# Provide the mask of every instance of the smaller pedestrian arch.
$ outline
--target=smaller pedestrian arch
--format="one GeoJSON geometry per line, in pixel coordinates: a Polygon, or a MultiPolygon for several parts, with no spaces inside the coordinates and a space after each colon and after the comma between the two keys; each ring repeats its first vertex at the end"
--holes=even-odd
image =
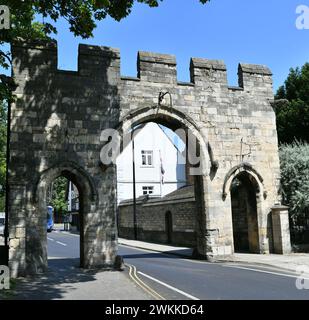
{"type": "Polygon", "coordinates": [[[244,163],[231,169],[225,179],[223,189],[223,201],[230,195],[232,218],[233,240],[235,252],[261,253],[260,242],[260,237],[261,223],[263,212],[263,201],[267,194],[263,184],[263,179],[249,163],[244,163]]]}
{"type": "Polygon", "coordinates": [[[91,252],[88,246],[88,235],[89,215],[96,205],[97,195],[94,185],[90,177],[86,171],[73,162],[66,162],[57,164],[46,170],[40,176],[36,188],[33,192],[34,196],[33,203],[33,209],[29,215],[27,228],[28,234],[26,241],[26,265],[28,273],[36,273],[42,271],[46,271],[48,267],[47,250],[46,216],[47,196],[48,187],[60,176],[65,177],[77,187],[79,195],[79,212],[80,234],[80,267],[88,266],[91,258],[91,252]]]}

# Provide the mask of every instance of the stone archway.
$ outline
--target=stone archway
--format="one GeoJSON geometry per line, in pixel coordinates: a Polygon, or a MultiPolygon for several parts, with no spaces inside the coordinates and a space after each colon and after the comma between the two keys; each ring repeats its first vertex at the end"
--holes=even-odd
{"type": "Polygon", "coordinates": [[[89,219],[88,217],[91,212],[91,207],[96,205],[97,194],[92,181],[85,171],[74,163],[70,162],[66,163],[60,163],[44,171],[41,175],[34,191],[33,209],[27,220],[27,236],[25,244],[26,254],[26,273],[33,274],[46,271],[48,266],[47,259],[47,245],[46,222],[46,206],[47,188],[57,177],[62,176],[73,182],[78,189],[80,197],[80,220],[81,224],[80,233],[80,266],[83,267],[90,264],[91,255],[89,253],[88,229],[89,219]]]}
{"type": "MultiPolygon", "coordinates": [[[[208,188],[208,181],[211,173],[217,170],[218,164],[214,159],[211,147],[201,129],[189,116],[171,107],[163,106],[155,106],[136,109],[125,115],[117,128],[121,135],[123,147],[131,138],[131,132],[134,127],[149,122],[154,122],[165,126],[173,130],[182,129],[186,132],[186,137],[187,144],[197,145],[197,152],[200,158],[199,163],[192,166],[191,174],[193,175],[194,179],[195,194],[197,211],[196,218],[196,241],[197,245],[194,251],[199,257],[206,258],[211,248],[213,240],[207,229],[208,214],[207,205],[208,207],[207,198],[209,197],[208,188]]],[[[196,150],[187,150],[189,153],[196,150]]]]}

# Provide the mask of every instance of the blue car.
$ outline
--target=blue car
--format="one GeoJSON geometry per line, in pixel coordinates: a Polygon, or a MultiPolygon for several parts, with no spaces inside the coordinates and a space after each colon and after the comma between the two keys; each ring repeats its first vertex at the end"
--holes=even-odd
{"type": "Polygon", "coordinates": [[[54,226],[53,215],[53,207],[51,206],[47,206],[47,232],[52,232],[54,226]]]}

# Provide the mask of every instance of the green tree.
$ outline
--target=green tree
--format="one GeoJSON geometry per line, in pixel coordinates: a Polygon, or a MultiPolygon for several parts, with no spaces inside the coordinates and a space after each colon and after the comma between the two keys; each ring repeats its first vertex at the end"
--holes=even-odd
{"type": "Polygon", "coordinates": [[[56,179],[55,180],[51,185],[47,196],[47,204],[53,206],[55,211],[62,215],[65,215],[68,211],[67,195],[68,181],[66,178],[61,176],[56,179]]]}
{"type": "Polygon", "coordinates": [[[301,141],[305,141],[309,142],[309,63],[307,63],[301,68],[291,69],[285,84],[279,88],[275,96],[276,100],[274,105],[277,118],[277,125],[279,141],[281,143],[291,143],[296,139],[301,141]]]}
{"type": "Polygon", "coordinates": [[[281,183],[283,194],[283,203],[289,206],[290,215],[292,224],[291,223],[292,229],[296,229],[297,226],[304,226],[309,216],[309,144],[295,141],[291,144],[285,144],[281,145],[279,150],[281,171],[281,183]]]}

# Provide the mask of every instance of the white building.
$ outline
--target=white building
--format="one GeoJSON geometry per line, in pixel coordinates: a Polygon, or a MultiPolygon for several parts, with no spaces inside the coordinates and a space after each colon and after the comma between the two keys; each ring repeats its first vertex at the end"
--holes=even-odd
{"type": "MultiPolygon", "coordinates": [[[[135,175],[136,197],[148,194],[152,196],[156,196],[161,197],[186,185],[185,158],[182,154],[179,146],[183,144],[179,138],[168,130],[155,123],[150,122],[141,127],[139,131],[135,136],[134,141],[135,171],[135,175]]],[[[124,200],[133,198],[133,163],[132,142],[130,142],[117,159],[117,195],[118,203],[124,200]]]]}

